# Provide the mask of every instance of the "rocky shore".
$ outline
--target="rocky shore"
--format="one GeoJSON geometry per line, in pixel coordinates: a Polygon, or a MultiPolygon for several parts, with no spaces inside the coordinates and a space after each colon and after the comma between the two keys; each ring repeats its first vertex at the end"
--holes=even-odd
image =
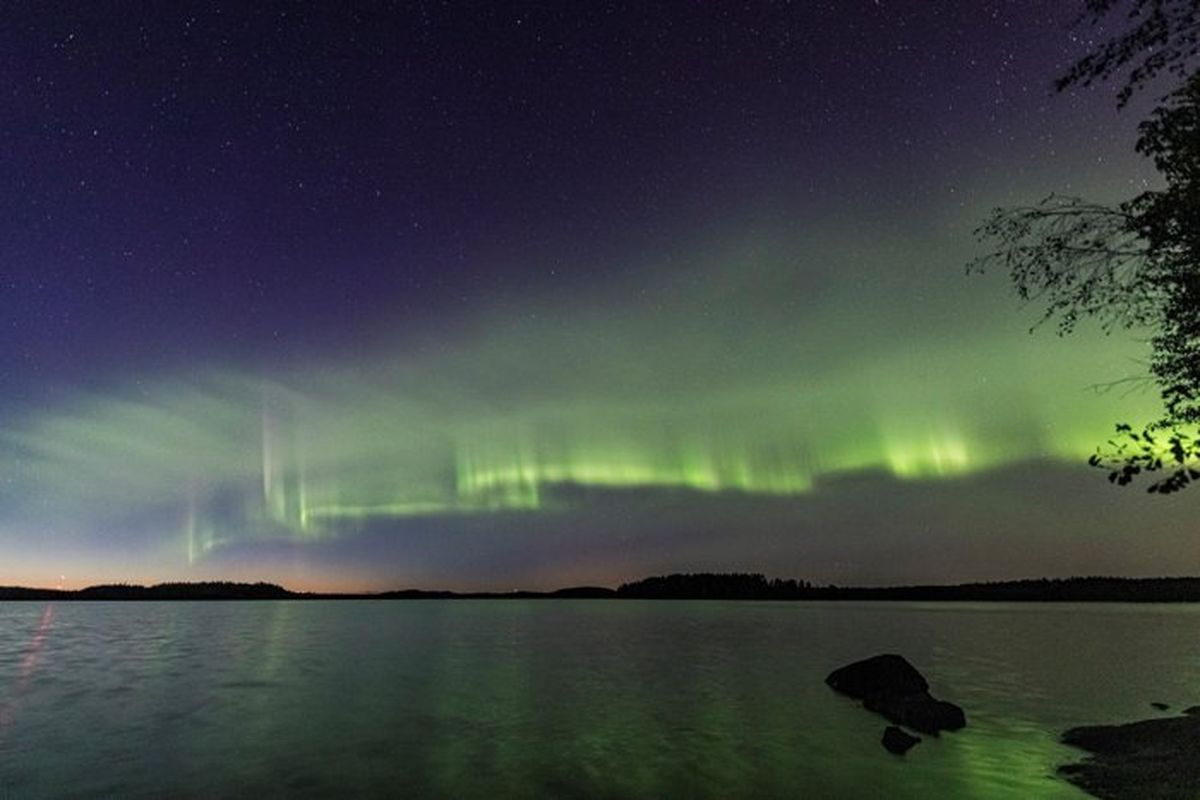
{"type": "Polygon", "coordinates": [[[1155,798],[1192,800],[1200,796],[1200,705],[1185,709],[1182,715],[1144,720],[1127,724],[1080,727],[1067,730],[1061,739],[1064,743],[1086,750],[1090,754],[1084,760],[1060,767],[1059,772],[1072,783],[1099,798],[1155,798]]]}

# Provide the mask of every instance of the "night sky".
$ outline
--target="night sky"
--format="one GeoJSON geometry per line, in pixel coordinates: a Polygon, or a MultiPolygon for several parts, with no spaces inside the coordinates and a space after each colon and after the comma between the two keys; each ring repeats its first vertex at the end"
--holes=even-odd
{"type": "Polygon", "coordinates": [[[1070,574],[1176,574],[1200,571],[1189,499],[1114,489],[1083,462],[1118,422],[1151,419],[1156,397],[1093,388],[1143,371],[1144,335],[1083,330],[1062,339],[1013,297],[1004,274],[966,275],[963,265],[980,250],[971,232],[991,207],[1062,192],[1115,201],[1154,184],[1153,169],[1132,151],[1139,106],[1115,110],[1115,85],[1055,95],[1051,81],[1105,32],[1071,27],[1082,2],[601,3],[341,4],[61,3],[9,3],[0,37],[0,583],[77,586],[107,580],[268,579],[297,588],[505,588],[617,582],[667,570],[747,570],[840,583],[936,582],[1070,574]]]}

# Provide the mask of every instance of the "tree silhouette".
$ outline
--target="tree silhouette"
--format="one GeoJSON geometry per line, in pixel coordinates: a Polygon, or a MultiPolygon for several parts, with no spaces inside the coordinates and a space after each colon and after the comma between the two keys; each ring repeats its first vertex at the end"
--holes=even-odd
{"type": "Polygon", "coordinates": [[[1125,486],[1143,472],[1166,474],[1149,485],[1150,492],[1172,493],[1200,478],[1200,438],[1193,432],[1200,424],[1200,70],[1200,0],[1088,0],[1085,17],[1097,22],[1120,8],[1127,9],[1128,28],[1076,62],[1056,83],[1058,90],[1126,74],[1117,102],[1123,107],[1134,93],[1161,78],[1177,82],[1140,125],[1136,150],[1151,159],[1166,184],[1112,207],[1056,194],[1034,205],[996,209],[976,231],[993,249],[972,263],[972,270],[1000,266],[1010,274],[1018,296],[1043,306],[1043,321],[1054,320],[1061,335],[1071,332],[1080,318],[1097,318],[1104,329],[1149,328],[1152,332],[1149,378],[1159,387],[1165,414],[1139,431],[1126,424],[1117,425],[1117,436],[1094,454],[1088,463],[1109,471],[1110,482],[1125,486]]]}

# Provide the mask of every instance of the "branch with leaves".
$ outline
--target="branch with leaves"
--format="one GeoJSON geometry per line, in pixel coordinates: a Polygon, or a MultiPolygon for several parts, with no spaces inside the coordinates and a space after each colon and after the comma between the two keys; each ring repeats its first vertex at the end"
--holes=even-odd
{"type": "Polygon", "coordinates": [[[1059,334],[1070,333],[1082,316],[1097,317],[1106,330],[1152,325],[1156,321],[1162,301],[1161,289],[1149,248],[1139,232],[1136,217],[1123,207],[1111,207],[1068,196],[1051,195],[1036,205],[998,208],[976,229],[977,238],[992,245],[990,251],[971,262],[968,269],[977,272],[999,267],[1010,275],[1017,295],[1025,302],[1042,304],[1044,311],[1041,322],[1056,320],[1059,334]]]}
{"type": "Polygon", "coordinates": [[[1100,23],[1118,8],[1125,8],[1128,26],[1122,33],[1109,39],[1092,52],[1075,62],[1054,84],[1059,91],[1078,85],[1087,86],[1127,71],[1126,83],[1118,94],[1118,104],[1124,107],[1136,92],[1164,73],[1180,79],[1185,78],[1200,53],[1200,0],[1088,0],[1082,21],[1100,23]]]}
{"type": "Polygon", "coordinates": [[[1152,425],[1138,432],[1127,424],[1118,424],[1116,428],[1116,437],[1108,441],[1108,450],[1101,449],[1089,459],[1089,465],[1109,471],[1108,479],[1112,483],[1122,486],[1129,485],[1134,478],[1144,473],[1166,473],[1164,477],[1150,484],[1146,490],[1151,493],[1168,494],[1181,490],[1200,478],[1200,437],[1174,429],[1161,430],[1152,425]]]}

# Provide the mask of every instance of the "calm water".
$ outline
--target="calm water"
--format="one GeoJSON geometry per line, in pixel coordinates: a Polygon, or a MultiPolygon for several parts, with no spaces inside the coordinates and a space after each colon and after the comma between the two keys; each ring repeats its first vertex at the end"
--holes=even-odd
{"type": "Polygon", "coordinates": [[[422,601],[416,602],[0,603],[0,797],[428,796],[433,797],[1082,797],[1053,774],[1074,752],[1056,743],[1057,732],[1071,725],[1147,717],[1155,699],[1179,707],[1200,702],[1200,608],[1178,606],[851,604],[594,601],[422,601]],[[900,651],[930,678],[935,693],[965,706],[969,728],[926,741],[900,760],[878,745],[885,722],[826,689],[822,679],[835,666],[882,651],[900,651]]]}

